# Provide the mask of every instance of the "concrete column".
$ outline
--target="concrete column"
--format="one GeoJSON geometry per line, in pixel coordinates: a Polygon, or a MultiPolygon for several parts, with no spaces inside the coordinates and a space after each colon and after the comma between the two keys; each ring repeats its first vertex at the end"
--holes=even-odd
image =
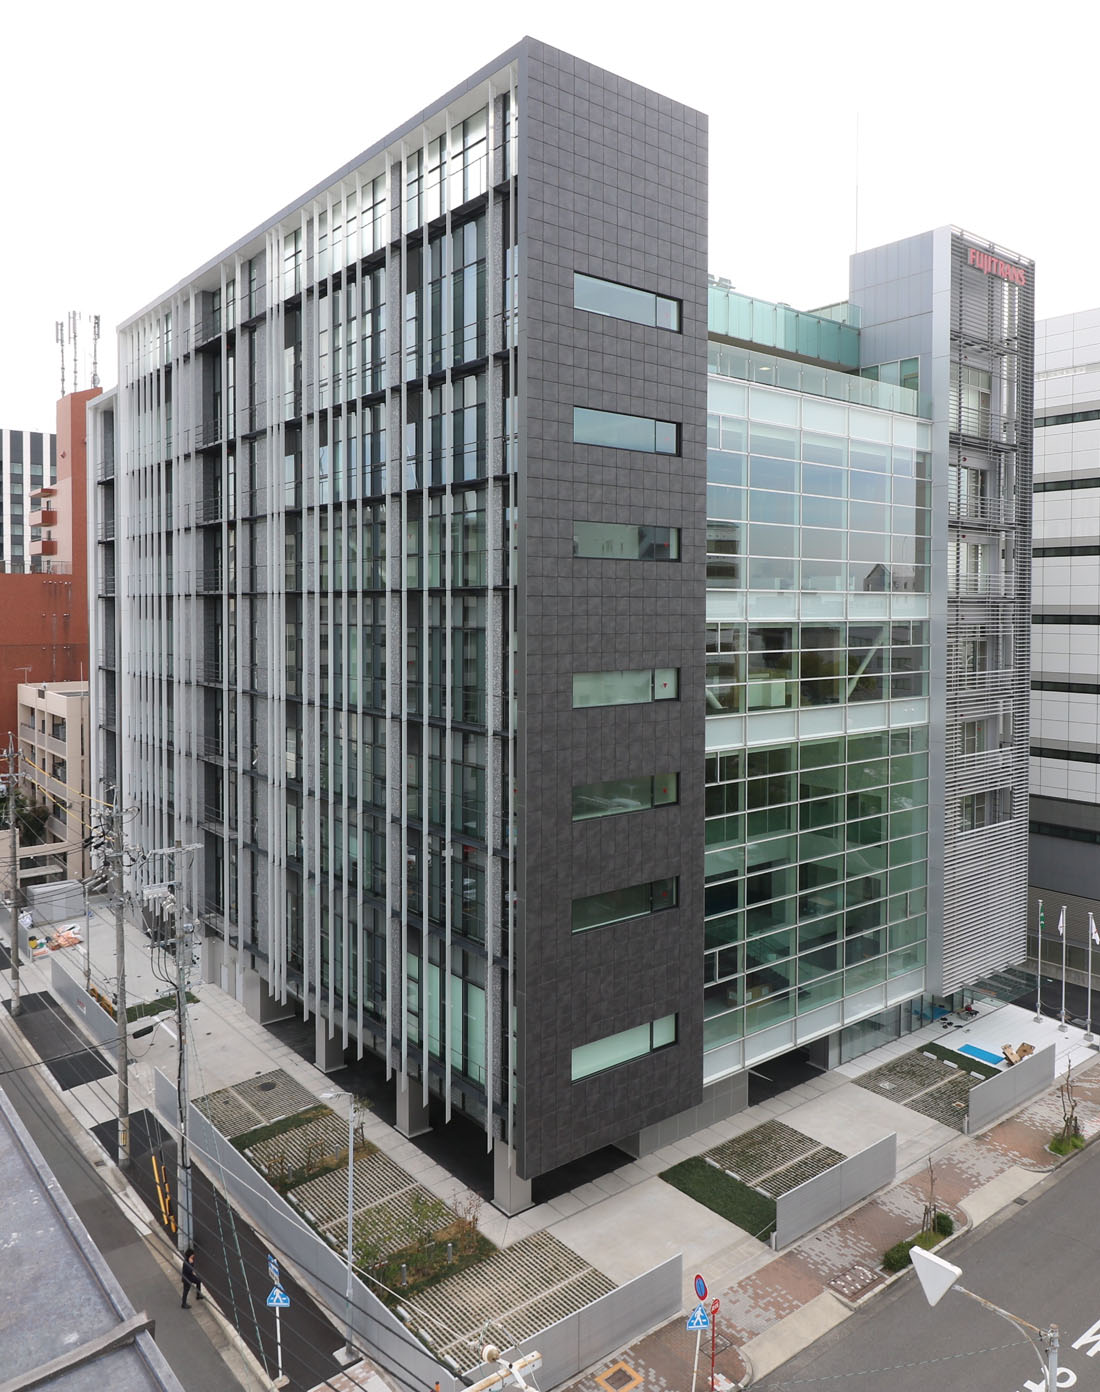
{"type": "Polygon", "coordinates": [[[315,1023],[315,1066],[326,1074],[336,1071],[344,1066],[344,1049],[342,1031],[338,1029],[330,1035],[328,1021],[320,1012],[314,1015],[315,1023]]]}
{"type": "Polygon", "coordinates": [[[292,1018],[296,1013],[295,1002],[288,1000],[285,1004],[270,993],[267,983],[258,972],[250,969],[244,974],[242,1002],[249,1018],[263,1025],[278,1020],[292,1018]]]}
{"type": "Polygon", "coordinates": [[[493,1205],[507,1216],[514,1216],[532,1206],[531,1181],[519,1178],[515,1165],[515,1151],[498,1137],[494,1142],[494,1182],[493,1205]]]}
{"type": "Polygon", "coordinates": [[[396,1111],[396,1129],[405,1136],[411,1138],[425,1133],[431,1130],[427,1105],[423,1101],[421,1081],[399,1074],[397,1078],[396,1111]]]}

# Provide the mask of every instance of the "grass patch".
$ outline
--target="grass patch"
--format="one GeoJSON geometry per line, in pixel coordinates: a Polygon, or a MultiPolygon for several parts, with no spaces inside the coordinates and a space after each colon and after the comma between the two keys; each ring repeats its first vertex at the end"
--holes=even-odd
{"type": "Polygon", "coordinates": [[[941,1060],[953,1064],[960,1069],[979,1074],[986,1079],[998,1076],[1002,1070],[979,1059],[935,1043],[926,1043],[921,1046],[923,1052],[928,1053],[941,1060]]]}
{"type": "Polygon", "coordinates": [[[710,1164],[701,1157],[692,1157],[659,1174],[662,1179],[740,1228],[763,1241],[768,1239],[775,1230],[776,1210],[775,1200],[710,1164]]]}
{"type": "Polygon", "coordinates": [[[1084,1147],[1085,1139],[1083,1135],[1077,1134],[1066,1137],[1059,1134],[1053,1137],[1049,1144],[1049,1149],[1055,1154],[1061,1156],[1068,1155],[1084,1147]]]}
{"type": "MultiPolygon", "coordinates": [[[[176,998],[175,993],[169,993],[151,1000],[128,1006],[126,1014],[129,1023],[176,1008],[176,998]]],[[[189,991],[187,995],[188,1004],[198,1004],[198,997],[189,991]]]]}
{"type": "Polygon", "coordinates": [[[399,1250],[382,1261],[362,1268],[379,1298],[392,1309],[418,1293],[491,1257],[499,1249],[479,1231],[462,1241],[452,1225],[436,1234],[431,1242],[420,1246],[412,1246],[399,1250]],[[448,1263],[446,1253],[446,1241],[452,1241],[453,1260],[448,1263]],[[402,1263],[406,1268],[407,1284],[401,1285],[402,1263]]]}
{"type": "Polygon", "coordinates": [[[336,1115],[322,1102],[300,1111],[254,1128],[231,1139],[233,1146],[242,1153],[248,1148],[259,1143],[287,1133],[329,1114],[336,1115]]]}

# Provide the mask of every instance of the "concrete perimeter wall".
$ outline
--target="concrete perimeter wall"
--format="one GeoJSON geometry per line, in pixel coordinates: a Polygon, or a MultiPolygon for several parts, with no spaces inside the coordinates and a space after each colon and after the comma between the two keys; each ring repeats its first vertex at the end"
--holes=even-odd
{"type": "MultiPolygon", "coordinates": [[[[536,1382],[548,1392],[592,1363],[681,1311],[682,1260],[679,1254],[525,1341],[524,1353],[538,1348],[544,1360],[536,1382]]],[[[323,1241],[192,1103],[189,1107],[189,1143],[193,1157],[266,1237],[290,1269],[343,1310],[347,1263],[323,1241]]],[[[394,1314],[356,1277],[354,1281],[353,1326],[362,1346],[390,1377],[412,1392],[424,1392],[438,1380],[442,1392],[457,1392],[481,1374],[477,1369],[461,1381],[432,1355],[394,1314]]],[[[178,1131],[178,1100],[174,1083],[158,1069],[155,1075],[155,1111],[168,1126],[178,1131]]]]}
{"type": "Polygon", "coordinates": [[[896,1175],[897,1135],[892,1133],[872,1145],[780,1196],[776,1204],[776,1229],[771,1243],[777,1250],[788,1245],[815,1228],[891,1182],[896,1175]]]}
{"type": "Polygon", "coordinates": [[[1056,1046],[1052,1044],[975,1087],[970,1090],[966,1128],[968,1135],[981,1130],[1050,1086],[1054,1082],[1056,1066],[1056,1046]]]}
{"type": "Polygon", "coordinates": [[[56,956],[51,961],[51,986],[54,993],[81,1024],[98,1046],[110,1050],[113,1055],[117,1053],[117,1022],[68,973],[56,956]]]}
{"type": "MultiPolygon", "coordinates": [[[[682,1308],[682,1254],[673,1257],[544,1330],[527,1342],[542,1354],[542,1366],[532,1380],[549,1392],[618,1348],[680,1313],[682,1308]]],[[[495,1365],[481,1364],[466,1375],[475,1383],[496,1370],[495,1365]]],[[[510,1362],[525,1351],[517,1347],[502,1352],[510,1362]]]]}

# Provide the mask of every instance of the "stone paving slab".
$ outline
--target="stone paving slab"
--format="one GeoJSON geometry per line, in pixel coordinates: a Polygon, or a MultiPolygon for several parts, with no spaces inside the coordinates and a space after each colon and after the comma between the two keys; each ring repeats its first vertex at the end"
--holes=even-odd
{"type": "Polygon", "coordinates": [[[941,1084],[909,1100],[906,1104],[910,1109],[961,1132],[965,1127],[968,1111],[969,1092],[978,1080],[968,1073],[955,1074],[941,1084]]]}

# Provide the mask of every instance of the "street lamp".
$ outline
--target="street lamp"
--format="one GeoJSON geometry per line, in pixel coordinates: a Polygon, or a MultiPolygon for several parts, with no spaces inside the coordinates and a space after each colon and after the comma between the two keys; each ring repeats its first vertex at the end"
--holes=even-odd
{"type": "Polygon", "coordinates": [[[930,1305],[935,1306],[948,1290],[955,1289],[1011,1323],[1025,1335],[1038,1357],[1043,1385],[1048,1392],[1054,1392],[1058,1385],[1058,1354],[1059,1344],[1058,1327],[1054,1325],[1042,1330],[983,1297],[957,1284],[961,1269],[933,1253],[915,1246],[911,1250],[911,1258],[923,1291],[930,1305]]]}
{"type": "MultiPolygon", "coordinates": [[[[346,1299],[345,1319],[346,1331],[345,1346],[333,1354],[337,1359],[346,1364],[356,1360],[357,1354],[354,1347],[351,1311],[353,1295],[353,1225],[354,1191],[354,1123],[356,1108],[356,1095],[349,1091],[347,1095],[348,1103],[347,1199],[347,1227],[346,1232],[347,1252],[346,1299]]],[[[320,1093],[322,1099],[334,1099],[342,1095],[334,1090],[320,1093]]]]}

